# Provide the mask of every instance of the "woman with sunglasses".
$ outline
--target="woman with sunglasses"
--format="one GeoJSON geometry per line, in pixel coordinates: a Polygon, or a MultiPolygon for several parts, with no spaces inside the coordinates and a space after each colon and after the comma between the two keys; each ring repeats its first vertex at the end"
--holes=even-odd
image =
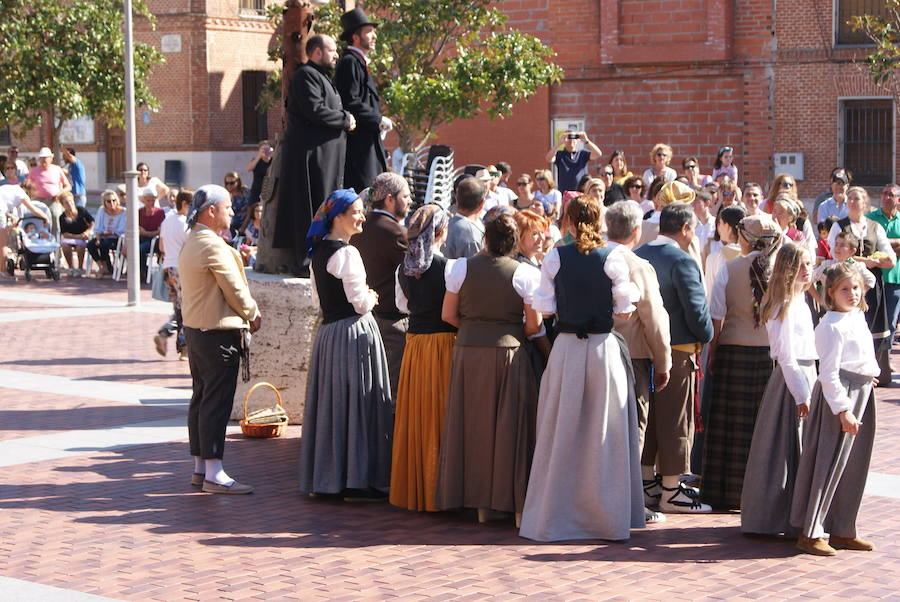
{"type": "Polygon", "coordinates": [[[613,170],[613,182],[621,186],[624,184],[627,179],[633,177],[633,173],[629,171],[624,151],[620,150],[615,150],[610,157],[608,164],[613,170]]]}
{"type": "Polygon", "coordinates": [[[516,197],[512,205],[516,210],[520,211],[532,209],[536,201],[536,197],[533,188],[534,185],[531,176],[527,174],[521,174],[517,179],[515,183],[515,189],[516,197]]]}
{"type": "Polygon", "coordinates": [[[697,158],[693,156],[685,158],[682,162],[682,175],[688,180],[688,184],[695,188],[701,188],[714,179],[711,176],[702,174],[700,172],[699,163],[697,158]]]}
{"type": "Polygon", "coordinates": [[[243,185],[240,176],[237,172],[232,171],[225,174],[224,179],[224,188],[231,194],[232,200],[232,209],[234,213],[231,223],[231,231],[237,231],[247,218],[247,213],[250,203],[250,192],[249,188],[243,185]]]}
{"type": "Polygon", "coordinates": [[[115,249],[117,245],[119,237],[125,233],[126,227],[126,212],[119,204],[119,200],[115,191],[107,189],[101,195],[101,206],[97,213],[94,228],[95,237],[87,243],[87,249],[92,258],[96,261],[101,268],[101,275],[107,275],[113,273],[112,265],[109,255],[110,250],[115,249]]]}
{"type": "Polygon", "coordinates": [[[631,176],[625,180],[622,186],[626,194],[627,200],[632,201],[638,204],[643,212],[646,213],[653,210],[653,205],[652,201],[644,199],[644,184],[642,178],[638,176],[631,176]]]}
{"type": "Polygon", "coordinates": [[[795,179],[789,174],[783,173],[776,176],[771,185],[765,200],[758,206],[762,211],[769,214],[773,213],[773,204],[778,195],[783,192],[787,194],[794,200],[799,202],[797,186],[795,179]]]}
{"type": "Polygon", "coordinates": [[[650,158],[652,166],[643,172],[643,179],[645,192],[649,190],[655,179],[661,179],[665,182],[670,182],[676,179],[678,175],[676,171],[669,166],[673,153],[672,148],[668,145],[662,143],[658,143],[651,149],[650,158]]]}
{"type": "Polygon", "coordinates": [[[717,201],[716,212],[720,211],[722,208],[741,204],[741,192],[734,180],[727,176],[723,176],[719,185],[717,193],[717,201]]]}
{"type": "Polygon", "coordinates": [[[169,193],[169,188],[157,177],[150,175],[149,166],[144,162],[140,162],[137,166],[138,175],[137,180],[137,185],[139,189],[144,189],[148,188],[156,191],[156,201],[161,208],[169,205],[166,199],[169,193]]]}

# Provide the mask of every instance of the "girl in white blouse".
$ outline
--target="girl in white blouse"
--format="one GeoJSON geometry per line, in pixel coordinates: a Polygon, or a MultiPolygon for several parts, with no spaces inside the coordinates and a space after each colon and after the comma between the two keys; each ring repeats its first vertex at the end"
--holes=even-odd
{"type": "Polygon", "coordinates": [[[801,419],[808,417],[812,389],[816,378],[814,334],[811,311],[804,298],[804,293],[811,283],[812,257],[807,248],[796,243],[785,243],[778,252],[772,271],[779,276],[771,279],[760,310],[760,322],[765,323],[770,349],[770,356],[776,363],[760,404],[745,472],[741,500],[741,529],[746,533],[777,535],[794,531],[789,524],[793,487],[800,456],[801,419]]]}
{"type": "Polygon", "coordinates": [[[859,273],[849,264],[843,263],[831,267],[826,275],[825,302],[829,310],[815,329],[815,343],[820,362],[818,382],[813,392],[810,416],[803,435],[803,448],[795,486],[791,512],[791,524],[802,529],[797,546],[806,553],[824,556],[834,556],[835,549],[872,550],[874,545],[857,537],[856,520],[866,480],[874,439],[876,409],[873,388],[879,370],[863,312],[865,308],[864,289],[859,273]]]}

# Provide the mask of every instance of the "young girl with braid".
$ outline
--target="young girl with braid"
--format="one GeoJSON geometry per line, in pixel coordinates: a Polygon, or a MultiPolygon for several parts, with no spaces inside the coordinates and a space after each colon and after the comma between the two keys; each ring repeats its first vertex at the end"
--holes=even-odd
{"type": "Polygon", "coordinates": [[[775,535],[795,531],[789,524],[793,488],[800,456],[800,435],[804,419],[809,415],[811,394],[816,377],[814,336],[812,315],[803,295],[811,283],[812,257],[807,248],[795,243],[785,243],[777,254],[772,273],[779,275],[771,280],[760,309],[760,321],[765,324],[771,357],[776,363],[760,404],[745,472],[741,500],[741,528],[744,533],[775,535]]]}

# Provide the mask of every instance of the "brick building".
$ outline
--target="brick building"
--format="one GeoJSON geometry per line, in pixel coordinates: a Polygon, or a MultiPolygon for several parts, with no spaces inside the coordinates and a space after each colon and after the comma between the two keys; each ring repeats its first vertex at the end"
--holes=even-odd
{"type": "Polygon", "coordinates": [[[627,154],[631,170],[638,173],[649,166],[649,150],[655,142],[668,142],[676,151],[672,166],[680,169],[681,158],[696,154],[705,173],[710,173],[719,146],[733,146],[742,181],[768,182],[788,166],[775,167],[776,154],[792,153],[783,159],[796,170],[801,196],[808,198],[828,189],[830,170],[841,163],[856,173],[858,182],[874,185],[897,180],[896,108],[888,92],[876,88],[853,61],[867,54],[858,44],[866,42],[844,25],[850,15],[883,10],[880,0],[816,0],[775,3],[770,0],[508,0],[498,4],[509,17],[509,24],[537,36],[556,50],[558,63],[565,69],[565,80],[515,109],[514,116],[494,123],[484,119],[454,123],[439,130],[440,141],[456,148],[458,161],[491,162],[506,158],[517,173],[541,166],[550,142],[552,121],[583,120],[587,132],[606,153],[619,148],[627,154]]]}
{"type": "MultiPolygon", "coordinates": [[[[777,3],[769,0],[505,0],[496,4],[508,15],[510,25],[537,36],[556,50],[565,80],[517,106],[511,118],[493,121],[483,118],[453,123],[438,130],[439,141],[455,147],[457,163],[509,161],[516,172],[542,167],[553,127],[579,121],[604,151],[624,150],[635,173],[648,167],[650,146],[665,141],[675,148],[674,168],[687,155],[698,155],[704,173],[710,173],[719,146],[733,146],[742,181],[767,181],[787,167],[774,167],[779,154],[797,171],[801,195],[808,198],[827,188],[830,170],[841,163],[857,174],[857,181],[875,185],[897,179],[895,107],[889,94],[876,88],[853,61],[867,52],[845,24],[851,14],[881,10],[880,0],[809,0],[777,3]]],[[[220,182],[225,171],[242,170],[259,139],[276,135],[281,129],[280,109],[261,117],[252,110],[264,71],[270,68],[265,54],[274,34],[261,14],[269,0],[147,0],[157,19],[156,32],[139,23],[137,37],[163,50],[167,63],[157,68],[150,83],[163,105],[160,113],[138,115],[138,155],[161,177],[167,161],[183,161],[185,184],[220,182]]],[[[98,123],[82,129],[93,131],[93,141],[74,145],[88,166],[89,188],[100,189],[120,171],[122,136],[98,123]]],[[[24,151],[36,152],[49,136],[37,130],[17,142],[24,151]]]]}
{"type": "MultiPolygon", "coordinates": [[[[135,38],[162,51],[166,62],[155,69],[150,80],[151,91],[161,100],[161,110],[155,113],[137,109],[137,160],[147,162],[153,174],[164,178],[168,161],[168,181],[174,181],[179,165],[184,185],[196,186],[210,182],[221,183],[225,172],[233,170],[242,172],[256,151],[258,141],[278,133],[281,127],[281,110],[277,109],[261,114],[254,109],[266,71],[273,65],[267,59],[267,49],[272,42],[273,30],[264,17],[265,0],[144,0],[156,18],[156,28],[152,31],[146,21],[135,20],[135,38]]],[[[124,132],[87,119],[81,123],[67,145],[77,149],[79,158],[85,163],[88,190],[99,190],[120,179],[124,165],[124,132]]],[[[36,154],[39,147],[49,144],[50,134],[47,128],[38,128],[21,138],[3,132],[10,140],[0,141],[0,150],[11,141],[26,155],[36,154]]],[[[252,177],[246,174],[244,180],[248,186],[252,177]]]]}

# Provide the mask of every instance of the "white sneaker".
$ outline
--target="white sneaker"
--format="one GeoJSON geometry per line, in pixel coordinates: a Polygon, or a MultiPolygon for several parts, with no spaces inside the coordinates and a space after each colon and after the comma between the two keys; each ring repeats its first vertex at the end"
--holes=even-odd
{"type": "Polygon", "coordinates": [[[707,513],[711,512],[711,506],[699,502],[699,493],[696,489],[680,484],[675,488],[667,488],[660,486],[662,496],[660,500],[659,507],[661,511],[669,513],[707,513]]]}
{"type": "Polygon", "coordinates": [[[661,523],[667,521],[666,517],[663,513],[651,510],[645,506],[645,523],[648,524],[661,523]]]}
{"type": "Polygon", "coordinates": [[[650,508],[655,508],[659,506],[662,492],[661,487],[661,478],[658,474],[654,479],[648,480],[643,480],[643,487],[645,507],[650,508]]]}

